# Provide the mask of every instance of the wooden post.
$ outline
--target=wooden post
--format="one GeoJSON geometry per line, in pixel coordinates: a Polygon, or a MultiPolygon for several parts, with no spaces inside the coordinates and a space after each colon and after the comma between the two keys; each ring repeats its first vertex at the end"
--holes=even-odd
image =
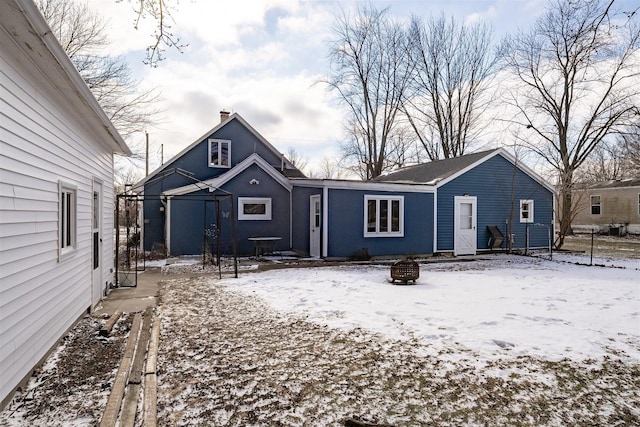
{"type": "Polygon", "coordinates": [[[149,135],[145,130],[146,142],[146,157],[145,155],[146,163],[146,171],[145,176],[148,176],[149,174],[149,135]]]}

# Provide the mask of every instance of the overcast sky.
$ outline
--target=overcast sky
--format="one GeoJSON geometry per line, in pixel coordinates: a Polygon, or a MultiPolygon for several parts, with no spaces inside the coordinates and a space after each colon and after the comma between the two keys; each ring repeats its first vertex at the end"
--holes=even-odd
{"type": "MultiPolygon", "coordinates": [[[[166,52],[167,59],[153,69],[142,64],[153,30],[153,22],[142,22],[137,31],[132,27],[136,16],[133,8],[137,1],[93,0],[88,4],[107,20],[111,29],[113,54],[126,55],[136,76],[146,87],[158,87],[162,93],[162,123],[149,131],[151,144],[151,170],[159,165],[160,144],[164,145],[165,162],[219,123],[219,111],[223,109],[239,113],[259,132],[284,154],[290,146],[308,159],[312,165],[324,156],[333,156],[343,135],[341,113],[331,93],[318,81],[328,74],[328,42],[332,37],[331,26],[340,10],[352,11],[357,2],[320,0],[169,0],[178,8],[172,11],[174,32],[188,44],[181,53],[170,50],[166,52]]],[[[390,14],[408,18],[413,15],[425,18],[443,13],[454,17],[460,22],[485,21],[492,24],[496,40],[508,33],[529,28],[547,4],[546,0],[415,0],[377,1],[371,3],[378,8],[389,7],[390,14]]]]}

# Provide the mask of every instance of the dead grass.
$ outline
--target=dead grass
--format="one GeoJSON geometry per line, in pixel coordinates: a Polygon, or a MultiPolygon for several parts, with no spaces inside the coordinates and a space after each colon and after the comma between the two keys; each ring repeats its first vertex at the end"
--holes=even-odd
{"type": "MultiPolygon", "coordinates": [[[[599,257],[625,258],[640,259],[640,236],[630,235],[623,237],[604,236],[595,234],[593,241],[593,255],[599,257]]],[[[582,252],[589,255],[591,252],[591,234],[577,234],[575,235],[566,237],[562,249],[571,251],[582,252]]]]}
{"type": "MultiPolygon", "coordinates": [[[[640,425],[640,363],[631,363],[613,352],[602,361],[551,361],[522,355],[489,361],[454,343],[437,353],[415,340],[393,341],[361,329],[339,330],[277,312],[256,298],[241,295],[202,277],[168,280],[161,285],[157,314],[162,322],[158,370],[159,425],[274,426],[341,426],[347,417],[394,426],[434,425],[550,426],[559,425],[640,425]]],[[[120,321],[109,339],[99,338],[98,329],[106,319],[85,318],[73,329],[53,357],[33,378],[29,390],[16,396],[12,404],[0,414],[0,425],[95,425],[100,420],[130,326],[130,316],[120,321]]]]}
{"type": "Polygon", "coordinates": [[[162,301],[159,310],[163,323],[163,338],[160,350],[159,405],[161,425],[184,425],[205,423],[223,426],[263,425],[286,426],[337,426],[350,417],[399,426],[428,425],[507,425],[522,426],[545,425],[630,425],[640,423],[640,413],[629,402],[640,402],[640,378],[637,365],[628,365],[612,357],[599,364],[589,362],[580,364],[567,360],[553,362],[529,357],[493,361],[479,360],[475,354],[455,346],[434,356],[425,356],[417,342],[390,341],[361,329],[347,331],[332,329],[298,318],[282,316],[256,299],[237,294],[212,282],[183,280],[166,283],[161,289],[162,301]]]}

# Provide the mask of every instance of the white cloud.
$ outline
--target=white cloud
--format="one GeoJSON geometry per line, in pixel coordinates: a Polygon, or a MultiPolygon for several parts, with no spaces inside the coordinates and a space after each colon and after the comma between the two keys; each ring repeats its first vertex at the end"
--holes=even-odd
{"type": "MultiPolygon", "coordinates": [[[[144,85],[161,88],[164,100],[160,106],[165,111],[162,123],[149,131],[152,144],[157,147],[163,143],[166,158],[176,154],[218,123],[220,109],[229,109],[240,114],[281,151],[293,146],[300,154],[309,158],[312,165],[325,156],[334,156],[343,133],[341,112],[330,100],[332,96],[323,84],[315,84],[328,70],[327,41],[332,38],[331,28],[335,14],[342,8],[349,10],[355,7],[356,1],[258,0],[224,1],[195,0],[169,1],[174,5],[172,31],[189,44],[182,54],[167,50],[167,59],[154,70],[139,65],[144,58],[144,49],[151,42],[155,24],[150,18],[142,20],[139,30],[133,29],[136,0],[91,0],[88,5],[110,18],[113,43],[109,53],[128,55],[144,85]]],[[[530,21],[538,5],[544,6],[544,0],[516,2],[503,0],[487,1],[440,1],[428,2],[405,0],[391,3],[376,1],[372,5],[381,8],[390,5],[389,14],[426,16],[443,11],[447,16],[453,14],[461,23],[465,20],[494,20],[494,26],[511,29],[530,21]]]]}

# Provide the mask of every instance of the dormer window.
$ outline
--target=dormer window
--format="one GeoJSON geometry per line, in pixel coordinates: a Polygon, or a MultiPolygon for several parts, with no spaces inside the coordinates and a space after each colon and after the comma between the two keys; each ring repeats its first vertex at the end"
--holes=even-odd
{"type": "Polygon", "coordinates": [[[229,168],[230,164],[231,152],[230,154],[231,146],[231,141],[227,140],[213,139],[208,139],[209,145],[209,167],[229,168]]]}

